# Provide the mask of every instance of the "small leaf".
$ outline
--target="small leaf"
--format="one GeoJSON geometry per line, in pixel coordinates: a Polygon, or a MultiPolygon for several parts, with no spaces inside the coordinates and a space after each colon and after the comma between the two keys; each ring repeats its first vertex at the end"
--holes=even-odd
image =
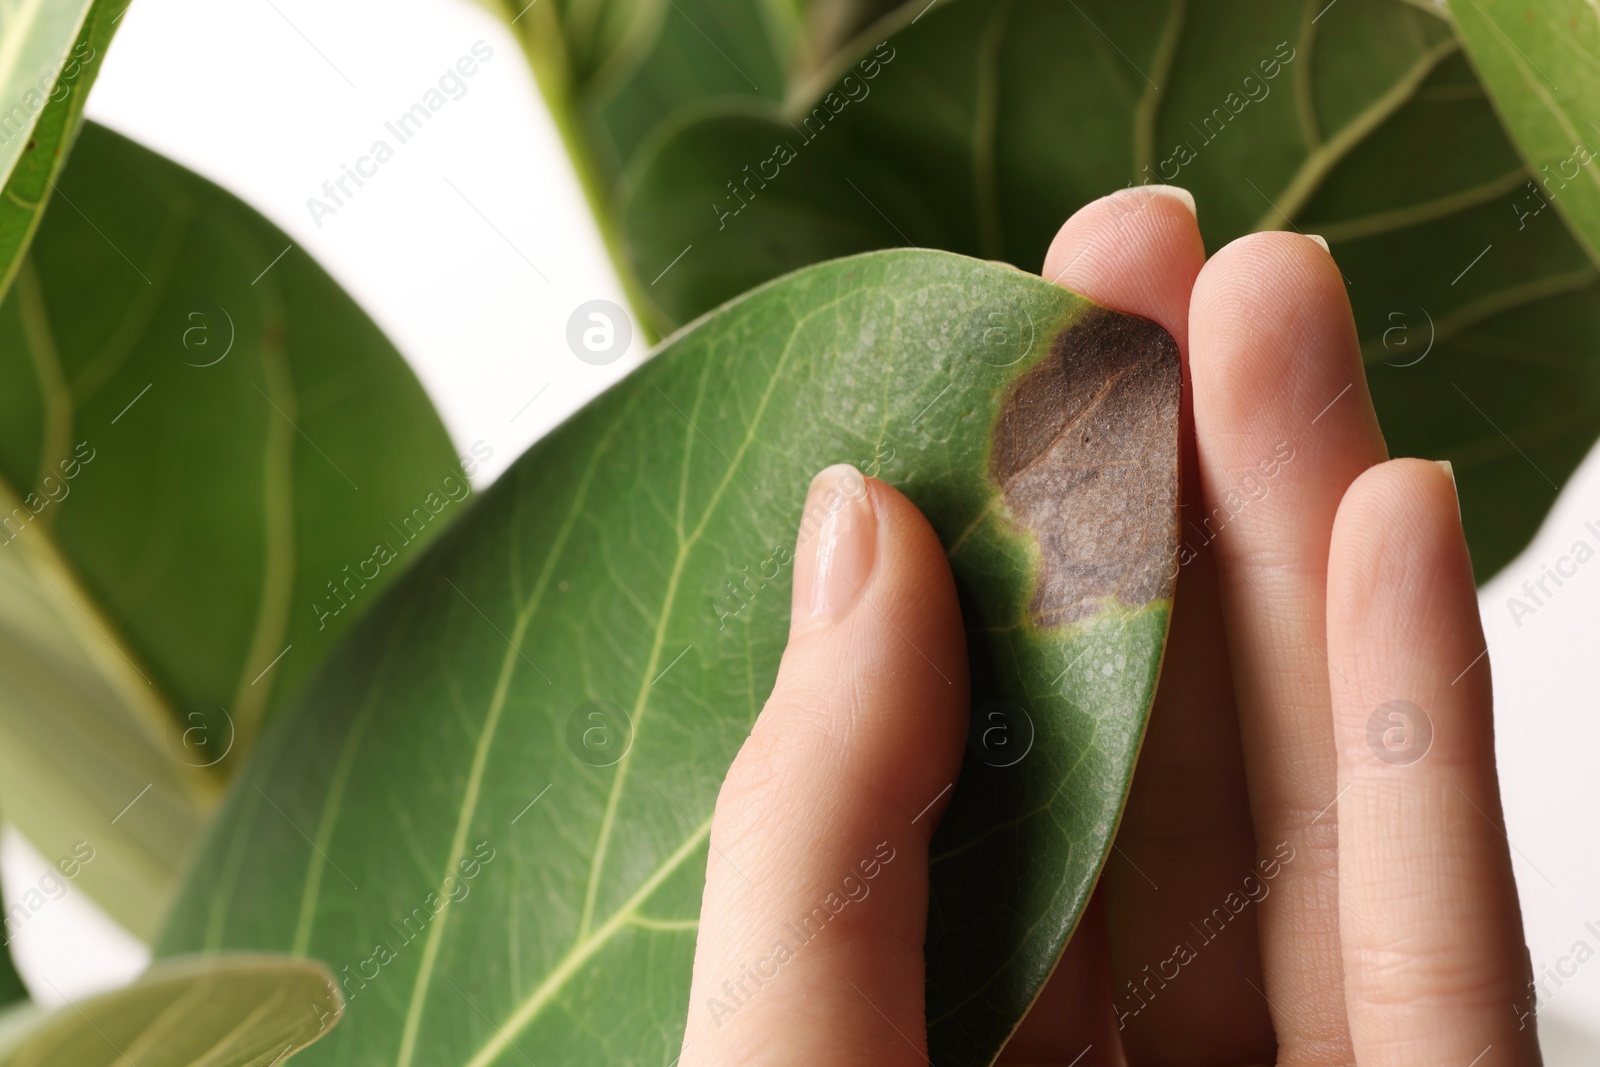
{"type": "Polygon", "coordinates": [[[22,0],[0,14],[0,100],[0,298],[8,291],[80,126],[88,92],[98,74],[105,51],[130,0],[22,0]]]}
{"type": "Polygon", "coordinates": [[[817,469],[844,460],[900,488],[927,514],[950,556],[968,628],[975,724],[965,765],[933,844],[928,1013],[939,1064],[987,1064],[1051,972],[1109,850],[1154,691],[1175,575],[1178,367],[1176,345],[1154,324],[1099,308],[1033,275],[944,253],[896,251],[817,265],[751,293],[702,320],[518,460],[345,641],[319,678],[265,738],[187,880],[159,948],[289,949],[329,961],[350,1003],[349,1019],[308,1062],[484,1067],[492,1063],[672,1063],[684,1027],[691,965],[711,814],[724,773],[770,691],[787,636],[792,558],[805,487],[817,469]]]}
{"type": "Polygon", "coordinates": [[[140,1067],[272,1067],[323,1036],[339,1019],[343,1004],[331,975],[319,962],[279,957],[242,955],[229,957],[202,957],[158,963],[131,986],[56,1010],[2,1062],[5,1067],[82,1067],[87,1064],[136,1064],[140,1067]]]}
{"type": "Polygon", "coordinates": [[[0,795],[7,814],[50,861],[72,860],[75,880],[136,935],[152,936],[184,856],[264,720],[423,542],[462,509],[467,485],[436,415],[397,352],[338,286],[280,231],[224,191],[99,126],[84,131],[52,209],[0,312],[0,675],[0,795]]]}

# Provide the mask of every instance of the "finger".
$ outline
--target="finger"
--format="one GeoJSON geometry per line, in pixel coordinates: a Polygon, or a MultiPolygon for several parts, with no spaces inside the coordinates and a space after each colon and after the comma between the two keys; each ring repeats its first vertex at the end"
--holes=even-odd
{"type": "Polygon", "coordinates": [[[1189,291],[1205,257],[1192,195],[1176,186],[1149,185],[1132,187],[1094,201],[1076,212],[1059,230],[1046,255],[1042,277],[1112,308],[1155,320],[1170,332],[1182,350],[1186,348],[1188,330],[1187,313],[1189,291]]]}
{"type": "MultiPolygon", "coordinates": [[[[1221,1063],[1271,1058],[1272,1034],[1265,1004],[1234,975],[1259,980],[1254,924],[1236,924],[1226,937],[1202,946],[1192,927],[1240,886],[1255,860],[1225,641],[1221,627],[1213,557],[1194,548],[1190,532],[1179,577],[1162,677],[1125,815],[1105,875],[1111,1007],[1131,1062],[1168,1063],[1195,1049],[1206,1049],[1221,1063]]],[[[1086,206],[1060,230],[1046,260],[1046,275],[1104,305],[1149,317],[1167,328],[1187,356],[1190,293],[1206,258],[1191,198],[1165,186],[1130,189],[1086,206]]],[[[1184,513],[1203,516],[1193,439],[1187,360],[1182,425],[1184,513]]],[[[1093,1036],[1079,1028],[1077,1044],[1066,1038],[1056,1053],[1075,1056],[1093,1036]]]]}
{"type": "Polygon", "coordinates": [[[1527,958],[1495,773],[1489,671],[1471,568],[1450,473],[1436,463],[1400,459],[1369,470],[1348,491],[1338,512],[1329,559],[1328,642],[1339,767],[1340,902],[1346,997],[1356,1060],[1365,1067],[1460,1063],[1515,1067],[1539,1063],[1527,987],[1527,958]]]}
{"type": "MultiPolygon", "coordinates": [[[[1212,257],[1197,279],[1190,310],[1196,438],[1204,495],[1204,514],[1185,516],[1192,543],[1216,556],[1257,853],[1255,876],[1266,895],[1236,914],[1254,913],[1265,981],[1259,992],[1274,1020],[1281,1066],[1351,1062],[1340,966],[1335,819],[1326,813],[1336,794],[1336,767],[1324,636],[1327,550],[1338,501],[1359,473],[1386,457],[1366,385],[1354,325],[1340,273],[1324,248],[1299,233],[1262,233],[1237,240],[1212,257]]],[[[1236,908],[1219,902],[1218,924],[1236,908]]]]}
{"type": "Polygon", "coordinates": [[[686,1066],[784,1062],[912,1067],[925,1063],[923,943],[928,903],[927,845],[961,761],[969,696],[964,637],[954,585],[942,548],[923,516],[896,490],[842,465],[819,474],[809,492],[796,550],[791,632],[774,691],[728,773],[716,804],[682,1064],[686,1066]]]}

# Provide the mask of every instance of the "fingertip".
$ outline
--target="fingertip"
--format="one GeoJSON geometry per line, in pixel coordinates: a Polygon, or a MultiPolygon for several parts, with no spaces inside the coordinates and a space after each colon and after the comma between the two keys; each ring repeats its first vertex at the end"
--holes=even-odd
{"type": "Polygon", "coordinates": [[[1298,233],[1276,231],[1251,234],[1229,243],[1209,259],[1196,278],[1189,311],[1191,334],[1200,357],[1191,362],[1198,399],[1202,391],[1216,408],[1245,412],[1286,393],[1286,388],[1331,368],[1348,383],[1359,378],[1359,345],[1343,277],[1323,244],[1298,233]]]}
{"type": "MultiPolygon", "coordinates": [[[[1332,685],[1346,762],[1361,766],[1366,757],[1365,717],[1386,700],[1402,698],[1437,709],[1461,702],[1463,707],[1488,706],[1488,672],[1466,670],[1479,664],[1485,646],[1470,560],[1458,512],[1453,474],[1443,465],[1420,459],[1398,459],[1375,465],[1352,482],[1337,510],[1329,546],[1327,620],[1332,685]]],[[[1457,751],[1475,755],[1478,748],[1459,749],[1453,740],[1440,746],[1450,760],[1457,751]]]]}
{"type": "MultiPolygon", "coordinates": [[[[1341,274],[1323,238],[1287,231],[1265,231],[1240,236],[1214,253],[1198,273],[1191,307],[1194,319],[1215,310],[1294,311],[1308,296],[1313,304],[1310,311],[1322,316],[1336,311],[1348,315],[1350,306],[1341,274]]],[[[1230,324],[1219,320],[1215,325],[1225,327],[1230,324]]]]}
{"type": "MultiPolygon", "coordinates": [[[[880,700],[880,708],[904,715],[901,736],[914,739],[925,755],[926,783],[916,774],[911,792],[952,781],[959,771],[967,725],[969,681],[965,630],[953,574],[939,536],[917,506],[896,487],[875,478],[865,479],[878,523],[878,554],[883,563],[872,575],[861,602],[839,638],[858,655],[871,658],[873,678],[899,687],[906,700],[880,700]]],[[[928,833],[937,825],[943,802],[929,812],[928,833]]]]}
{"type": "Polygon", "coordinates": [[[791,603],[790,641],[835,626],[851,612],[870,578],[878,558],[879,526],[867,481],[860,471],[848,464],[834,464],[819,472],[810,483],[796,534],[794,578],[791,603]]]}
{"type": "Polygon", "coordinates": [[[1337,608],[1345,624],[1359,623],[1366,615],[1403,608],[1407,597],[1430,596],[1441,580],[1466,591],[1475,606],[1470,563],[1461,524],[1453,472],[1449,465],[1406,457],[1378,464],[1361,473],[1346,491],[1336,513],[1330,550],[1330,623],[1337,608]]]}
{"type": "Polygon", "coordinates": [[[1192,194],[1178,186],[1146,185],[1126,188],[1085,205],[1069,218],[1054,238],[1044,261],[1044,278],[1084,295],[1102,305],[1155,320],[1171,333],[1182,348],[1187,345],[1189,292],[1206,258],[1192,194]]]}
{"type": "MultiPolygon", "coordinates": [[[[941,646],[948,649],[952,640],[960,645],[960,659],[964,662],[964,634],[953,576],[942,543],[921,510],[897,488],[876,478],[866,479],[879,527],[879,550],[894,560],[894,569],[884,571],[885,594],[911,603],[915,614],[924,615],[937,624],[942,636],[941,646]]],[[[873,601],[879,600],[875,589],[873,601]]]]}
{"type": "MultiPolygon", "coordinates": [[[[773,692],[728,780],[740,792],[744,763],[759,765],[755,781],[787,766],[800,778],[815,777],[802,763],[825,765],[837,797],[868,793],[891,814],[911,820],[959,771],[969,695],[965,635],[954,579],[938,535],[913,502],[895,488],[844,464],[821,471],[811,484],[797,537],[791,633],[773,692]],[[902,759],[908,750],[920,753],[916,761],[902,759]]],[[[936,817],[920,820],[917,830],[924,839],[938,821],[936,817]]]]}

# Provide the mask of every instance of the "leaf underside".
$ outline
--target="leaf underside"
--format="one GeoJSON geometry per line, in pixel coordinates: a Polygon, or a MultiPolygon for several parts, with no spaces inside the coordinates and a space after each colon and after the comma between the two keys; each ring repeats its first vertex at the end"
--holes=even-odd
{"type": "Polygon", "coordinates": [[[138,936],[153,937],[185,855],[261,723],[312,670],[348,623],[452,512],[432,513],[424,504],[449,476],[466,493],[450,444],[420,387],[390,344],[325,273],[260,216],[218,188],[103,128],[89,125],[0,316],[0,677],[0,804],[48,860],[90,851],[77,882],[138,936]],[[351,580],[381,541],[394,544],[399,560],[351,580]]]}
{"type": "MultiPolygon", "coordinates": [[[[681,109],[637,144],[619,203],[630,272],[646,281],[643,313],[668,330],[756,284],[813,261],[904,244],[940,248],[1036,268],[1061,221],[1089,200],[1135,182],[1173,182],[1194,191],[1208,248],[1258,229],[1293,228],[1327,237],[1348,283],[1375,401],[1392,453],[1452,460],[1479,579],[1488,578],[1521,549],[1600,430],[1600,273],[1554,210],[1531,216],[1530,177],[1444,20],[1425,5],[1385,0],[1291,3],[1274,0],[1127,0],[1062,4],[1046,0],[955,0],[902,7],[835,57],[831,74],[781,107],[746,94],[681,109]]],[[[1600,171],[1586,165],[1571,193],[1555,201],[1582,223],[1600,171]]],[[[1541,15],[1537,30],[1570,46],[1563,28],[1541,15]]],[[[702,44],[705,65],[739,63],[702,44]]],[[[1590,63],[1567,46],[1562,69],[1590,63]]],[[[1562,85],[1579,96],[1591,69],[1562,85]]],[[[1308,410],[1302,444],[1316,434],[1308,410]]]]}
{"type": "Polygon", "coordinates": [[[711,812],[724,774],[770,690],[788,630],[788,567],[805,484],[826,464],[851,461],[904,491],[928,516],[950,555],[968,629],[975,709],[1022,709],[1034,738],[1003,755],[975,740],[932,849],[928,1019],[937,1064],[988,1064],[1048,976],[1085,904],[1119,818],[1158,672],[1176,563],[1178,353],[1166,333],[1012,269],[941,253],[897,251],[820,265],[773,283],[710,315],[528,452],[387,596],[262,742],[174,908],[160,951],[255,948],[303,953],[329,962],[350,1001],[347,1021],[306,1062],[412,1065],[673,1061],[683,1030],[686,1004],[711,812]],[[577,741],[594,707],[611,707],[625,754],[601,767],[577,741]]]}

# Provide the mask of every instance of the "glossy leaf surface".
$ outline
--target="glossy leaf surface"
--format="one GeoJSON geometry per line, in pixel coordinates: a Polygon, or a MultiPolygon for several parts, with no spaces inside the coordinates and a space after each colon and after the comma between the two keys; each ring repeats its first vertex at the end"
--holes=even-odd
{"type": "Polygon", "coordinates": [[[222,190],[101,127],[85,129],[55,202],[0,314],[0,676],[0,791],[6,813],[51,862],[76,855],[80,884],[135,934],[152,937],[182,859],[261,722],[311,671],[352,617],[366,607],[422,541],[463,508],[466,486],[445,434],[414,377],[379,331],[320,268],[260,216],[222,190]],[[390,545],[397,562],[373,563],[378,545],[390,545]]]}
{"type": "Polygon", "coordinates": [[[725,772],[769,692],[787,635],[792,553],[806,484],[826,464],[849,461],[903,490],[929,517],[952,559],[969,635],[975,723],[966,763],[933,846],[928,1008],[936,1063],[987,1064],[1044,982],[1085,904],[1121,811],[1158,671],[1176,566],[1178,354],[1154,324],[1103,310],[1032,275],[943,253],[894,251],[823,264],[777,281],[708,316],[520,459],[385,597],[258,749],[174,910],[161,950],[260,948],[327,960],[350,1001],[348,1020],[307,1062],[392,1065],[672,1062],[683,1030],[711,811],[725,772]]]}

